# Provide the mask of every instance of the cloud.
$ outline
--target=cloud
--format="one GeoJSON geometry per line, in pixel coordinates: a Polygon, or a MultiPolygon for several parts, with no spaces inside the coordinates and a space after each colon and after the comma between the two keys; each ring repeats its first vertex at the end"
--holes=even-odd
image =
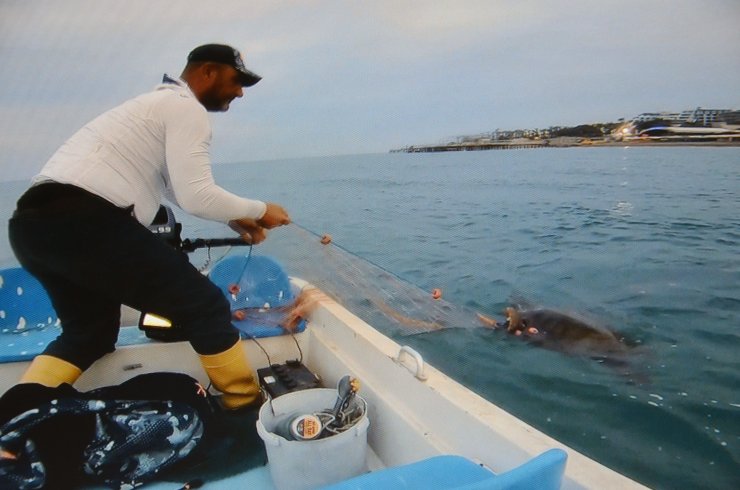
{"type": "Polygon", "coordinates": [[[451,1],[256,1],[70,0],[64,2],[8,0],[0,3],[0,53],[3,63],[3,89],[0,93],[0,150],[6,156],[0,166],[0,178],[37,171],[52,150],[89,118],[154,86],[164,71],[178,76],[188,51],[199,44],[215,41],[231,43],[243,49],[248,66],[265,78],[226,114],[214,115],[213,160],[263,159],[374,151],[498,128],[537,127],[615,119],[653,110],[682,110],[698,106],[738,108],[740,79],[740,4],[734,0],[606,1],[569,0],[560,2],[467,0],[451,1]]]}

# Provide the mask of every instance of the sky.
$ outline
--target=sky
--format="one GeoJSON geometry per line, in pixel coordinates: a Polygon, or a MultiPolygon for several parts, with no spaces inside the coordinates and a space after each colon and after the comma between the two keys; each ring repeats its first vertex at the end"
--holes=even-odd
{"type": "Polygon", "coordinates": [[[740,0],[561,0],[344,1],[216,0],[0,0],[0,180],[22,180],[34,175],[69,136],[98,114],[154,87],[165,72],[178,77],[190,49],[209,42],[229,43],[243,52],[248,68],[264,77],[225,113],[212,113],[214,164],[381,152],[408,145],[449,141],[460,135],[488,132],[498,129],[541,128],[613,121],[652,111],[680,111],[697,107],[740,109],[740,0]]]}

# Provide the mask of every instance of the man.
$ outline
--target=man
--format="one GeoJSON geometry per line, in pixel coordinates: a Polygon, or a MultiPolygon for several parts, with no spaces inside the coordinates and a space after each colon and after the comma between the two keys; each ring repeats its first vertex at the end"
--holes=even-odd
{"type": "Polygon", "coordinates": [[[179,80],[165,75],[163,82],[153,91],[130,100],[92,120],[62,145],[34,179],[31,188],[21,197],[9,225],[9,239],[19,262],[43,284],[61,321],[62,333],[31,364],[20,382],[33,382],[55,387],[62,383],[73,383],[94,361],[114,350],[120,325],[120,305],[125,304],[139,310],[156,313],[182,326],[214,386],[223,393],[222,404],[229,409],[251,404],[260,393],[236,330],[230,322],[229,305],[219,289],[193,267],[184,255],[147,230],[165,196],[191,215],[227,223],[248,242],[256,244],[266,239],[266,229],[291,223],[288,214],[280,205],[242,198],[214,184],[209,153],[211,133],[207,111],[226,111],[234,99],[262,78],[245,68],[240,52],[228,46],[211,43],[192,50],[179,80]]]}

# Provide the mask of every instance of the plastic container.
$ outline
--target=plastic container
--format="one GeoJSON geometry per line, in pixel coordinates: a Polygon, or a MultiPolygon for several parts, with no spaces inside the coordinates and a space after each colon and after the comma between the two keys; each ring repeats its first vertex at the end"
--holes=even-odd
{"type": "MultiPolygon", "coordinates": [[[[265,403],[260,409],[257,424],[257,432],[265,443],[269,464],[269,470],[275,487],[279,490],[309,490],[357,476],[366,472],[368,418],[366,413],[349,429],[341,433],[320,439],[303,441],[289,440],[284,437],[285,433],[286,421],[297,413],[309,413],[332,409],[337,399],[337,390],[320,388],[303,390],[283,395],[265,403]]],[[[365,401],[356,395],[351,403],[365,405],[365,401]]]]}

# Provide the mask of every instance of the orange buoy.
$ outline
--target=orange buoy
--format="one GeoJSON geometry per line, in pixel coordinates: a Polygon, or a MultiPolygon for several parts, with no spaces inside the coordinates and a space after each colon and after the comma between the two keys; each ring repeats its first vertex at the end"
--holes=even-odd
{"type": "Polygon", "coordinates": [[[233,312],[233,318],[238,321],[241,321],[245,319],[246,318],[246,314],[245,311],[241,310],[237,310],[233,312]]]}
{"type": "Polygon", "coordinates": [[[228,290],[230,294],[235,295],[239,293],[240,291],[240,286],[237,284],[231,284],[228,286],[228,290]]]}
{"type": "Polygon", "coordinates": [[[332,239],[331,235],[325,234],[321,237],[320,242],[320,243],[324,245],[329,245],[327,244],[331,243],[332,239]]]}
{"type": "Polygon", "coordinates": [[[441,299],[442,295],[442,290],[438,288],[434,288],[436,289],[433,289],[431,294],[433,299],[437,300],[441,299]]]}

